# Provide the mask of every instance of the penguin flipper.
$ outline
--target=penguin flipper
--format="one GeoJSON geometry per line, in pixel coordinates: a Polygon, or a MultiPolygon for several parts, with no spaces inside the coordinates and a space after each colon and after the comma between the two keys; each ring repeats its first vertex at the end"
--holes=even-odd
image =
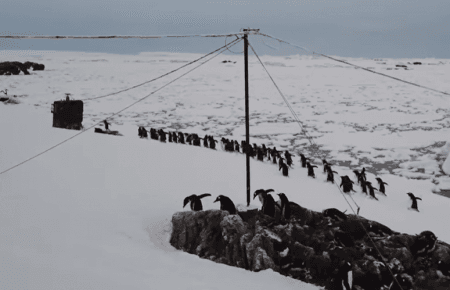
{"type": "Polygon", "coordinates": [[[414,199],[418,200],[416,199],[422,200],[422,199],[417,197],[414,199]]]}
{"type": "Polygon", "coordinates": [[[189,196],[185,198],[183,202],[183,209],[190,201],[191,196],[189,196]]]}
{"type": "Polygon", "coordinates": [[[211,194],[207,193],[203,194],[198,196],[199,199],[209,196],[211,196],[211,194]]]}
{"type": "Polygon", "coordinates": [[[274,191],[273,189],[269,189],[264,191],[267,193],[271,192],[275,192],[274,191]]]}

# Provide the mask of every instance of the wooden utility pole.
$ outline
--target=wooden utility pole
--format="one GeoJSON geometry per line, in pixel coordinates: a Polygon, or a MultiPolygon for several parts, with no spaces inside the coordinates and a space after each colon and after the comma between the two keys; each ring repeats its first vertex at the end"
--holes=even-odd
{"type": "Polygon", "coordinates": [[[248,71],[248,33],[254,31],[258,33],[259,29],[243,29],[244,33],[244,52],[245,74],[245,109],[246,131],[246,146],[245,150],[246,154],[246,182],[247,202],[247,206],[249,206],[251,201],[250,186],[250,161],[249,150],[246,149],[250,146],[249,137],[249,94],[248,71]]]}

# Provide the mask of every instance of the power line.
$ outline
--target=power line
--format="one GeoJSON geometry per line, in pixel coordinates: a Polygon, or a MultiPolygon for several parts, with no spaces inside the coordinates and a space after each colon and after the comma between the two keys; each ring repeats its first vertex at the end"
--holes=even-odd
{"type": "Polygon", "coordinates": [[[350,63],[343,60],[341,60],[319,53],[312,51],[312,52],[309,50],[303,47],[293,44],[290,43],[266,34],[260,33],[258,32],[257,34],[271,38],[276,40],[304,50],[313,54],[316,54],[335,61],[347,64],[348,65],[362,69],[369,72],[387,77],[395,80],[415,86],[429,90],[447,95],[450,95],[450,93],[423,86],[418,84],[407,81],[391,76],[378,72],[369,69],[356,65],[350,63]]]}
{"type": "MultiPolygon", "coordinates": [[[[308,139],[310,143],[315,149],[315,155],[319,157],[321,159],[323,159],[323,155],[317,154],[318,146],[312,139],[312,137],[308,135],[305,129],[304,128],[302,123],[289,103],[282,93],[278,86],[268,71],[256,52],[250,43],[248,44],[251,48],[266,72],[270,78],[285,102],[294,118],[297,122],[301,128],[303,132],[308,139]]],[[[346,201],[349,205],[353,212],[353,209],[344,194],[341,190],[339,186],[335,183],[341,193],[346,201]]],[[[359,206],[350,195],[349,195],[355,205],[357,206],[358,210],[358,215],[359,213],[360,208],[359,206]]]]}
{"type": "MultiPolygon", "coordinates": [[[[214,58],[226,50],[224,49],[218,53],[214,56],[185,73],[166,84],[142,98],[113,114],[106,118],[105,121],[120,113],[124,111],[134,105],[142,101],[160,90],[186,75],[214,58]]],[[[0,175],[5,173],[43,154],[53,149],[74,138],[98,125],[104,121],[99,121],[101,122],[96,123],[90,127],[78,133],[73,136],[68,138],[57,144],[34,156],[29,158],[24,161],[9,168],[1,172],[0,171],[0,175]]],[[[233,41],[227,46],[233,47],[243,39],[237,39],[233,41]]]]}
{"type": "MultiPolygon", "coordinates": [[[[141,39],[150,39],[173,38],[177,38],[200,37],[224,37],[237,36],[247,34],[243,32],[237,32],[239,33],[219,34],[207,34],[185,35],[159,35],[153,36],[143,35],[127,36],[123,35],[101,36],[59,36],[37,35],[0,35],[0,38],[17,39],[130,39],[134,38],[141,39]]],[[[257,32],[253,32],[249,34],[253,34],[257,32]]]]}
{"type": "MultiPolygon", "coordinates": [[[[157,80],[175,72],[187,66],[199,61],[204,58],[224,48],[227,48],[233,42],[230,42],[230,44],[226,44],[223,46],[203,56],[180,67],[167,73],[148,81],[139,84],[119,91],[105,95],[97,97],[92,98],[80,99],[83,101],[87,101],[106,97],[118,94],[138,87],[149,83],[157,80]]],[[[239,39],[238,37],[235,41],[239,39]]]]}
{"type": "MultiPolygon", "coordinates": [[[[280,94],[283,98],[293,114],[295,119],[299,120],[298,119],[294,111],[291,109],[289,104],[281,92],[281,91],[269,73],[251,45],[249,42],[249,45],[265,70],[276,87],[280,94]]],[[[384,265],[386,260],[379,250],[375,243],[364,226],[361,221],[358,220],[359,223],[364,230],[367,236],[368,236],[374,247],[382,259],[384,265]]],[[[359,210],[360,208],[354,200],[352,199],[355,204],[358,208],[358,213],[355,212],[353,208],[348,201],[338,185],[335,183],[341,193],[348,204],[354,215],[359,216],[359,210]]],[[[400,288],[401,289],[403,290],[400,284],[394,275],[390,268],[390,267],[385,265],[388,269],[393,278],[400,288]]]]}

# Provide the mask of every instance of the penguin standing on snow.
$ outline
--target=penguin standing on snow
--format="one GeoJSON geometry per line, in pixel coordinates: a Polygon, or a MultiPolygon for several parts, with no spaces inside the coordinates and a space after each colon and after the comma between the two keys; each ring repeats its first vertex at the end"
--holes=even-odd
{"type": "Polygon", "coordinates": [[[378,181],[379,185],[380,189],[379,187],[379,192],[384,193],[382,194],[386,195],[385,192],[385,186],[384,186],[385,184],[388,185],[387,183],[382,181],[382,179],[378,177],[378,178],[375,179],[378,181]]]}
{"type": "Polygon", "coordinates": [[[357,182],[360,183],[360,172],[357,170],[353,170],[354,173],[357,178],[357,182]]]}
{"type": "Polygon", "coordinates": [[[347,176],[341,176],[341,182],[340,187],[343,187],[343,191],[346,193],[351,192],[349,191],[357,192],[353,190],[353,186],[354,182],[347,176]]]}
{"type": "Polygon", "coordinates": [[[307,161],[308,172],[308,176],[310,176],[314,178],[315,178],[314,168],[317,168],[317,166],[313,166],[308,162],[307,161]]]}
{"type": "Polygon", "coordinates": [[[289,177],[288,176],[289,167],[284,163],[282,163],[279,168],[279,170],[283,170],[282,171],[283,176],[289,177]]]}
{"type": "Polygon", "coordinates": [[[178,143],[177,137],[177,133],[176,132],[172,132],[172,138],[174,143],[178,143]]]}
{"type": "Polygon", "coordinates": [[[378,200],[375,195],[374,193],[374,189],[375,190],[379,191],[373,187],[371,183],[372,182],[367,181],[363,181],[369,190],[369,192],[370,196],[377,200],[378,200]]]}
{"type": "Polygon", "coordinates": [[[211,196],[211,194],[207,193],[198,196],[194,194],[185,198],[183,204],[183,209],[190,201],[190,207],[192,211],[199,211],[203,210],[201,199],[207,196],[211,196]]]}
{"type": "Polygon", "coordinates": [[[275,216],[275,202],[272,196],[267,193],[275,191],[273,189],[263,190],[264,189],[260,189],[256,191],[255,190],[253,199],[255,199],[257,195],[262,205],[261,211],[266,215],[273,217],[275,216]]]}
{"type": "Polygon", "coordinates": [[[207,135],[205,135],[203,139],[203,146],[206,148],[208,148],[208,144],[209,136],[207,135]]]}
{"type": "Polygon", "coordinates": [[[285,152],[285,156],[287,163],[288,166],[292,166],[293,162],[292,160],[292,156],[296,156],[291,154],[286,150],[285,152]]]}
{"type": "Polygon", "coordinates": [[[422,200],[421,198],[415,197],[413,193],[409,192],[410,193],[407,193],[411,199],[412,201],[412,203],[411,208],[417,211],[419,211],[417,205],[417,198],[418,200],[422,200]]]}
{"type": "Polygon", "coordinates": [[[307,168],[306,167],[307,160],[310,160],[303,155],[304,154],[299,154],[301,159],[301,163],[303,168],[307,168]]]}
{"type": "Polygon", "coordinates": [[[289,220],[291,216],[291,212],[290,203],[288,199],[284,193],[280,193],[277,195],[279,195],[281,203],[281,215],[283,219],[288,220],[289,220]]]}
{"type": "Polygon", "coordinates": [[[226,196],[222,195],[219,195],[214,202],[214,203],[218,201],[220,202],[220,210],[224,210],[229,212],[231,214],[236,214],[237,212],[234,204],[231,199],[226,196]]]}
{"type": "Polygon", "coordinates": [[[327,176],[327,182],[335,183],[334,182],[334,175],[333,173],[339,174],[335,171],[333,171],[330,169],[329,171],[328,169],[327,176]]]}

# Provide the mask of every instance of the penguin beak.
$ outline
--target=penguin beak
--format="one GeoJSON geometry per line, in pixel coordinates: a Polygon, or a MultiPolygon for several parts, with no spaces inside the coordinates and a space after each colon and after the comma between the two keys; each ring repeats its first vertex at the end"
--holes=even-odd
{"type": "Polygon", "coordinates": [[[217,197],[215,201],[213,203],[217,202],[218,200],[219,202],[219,197],[217,197]]]}

